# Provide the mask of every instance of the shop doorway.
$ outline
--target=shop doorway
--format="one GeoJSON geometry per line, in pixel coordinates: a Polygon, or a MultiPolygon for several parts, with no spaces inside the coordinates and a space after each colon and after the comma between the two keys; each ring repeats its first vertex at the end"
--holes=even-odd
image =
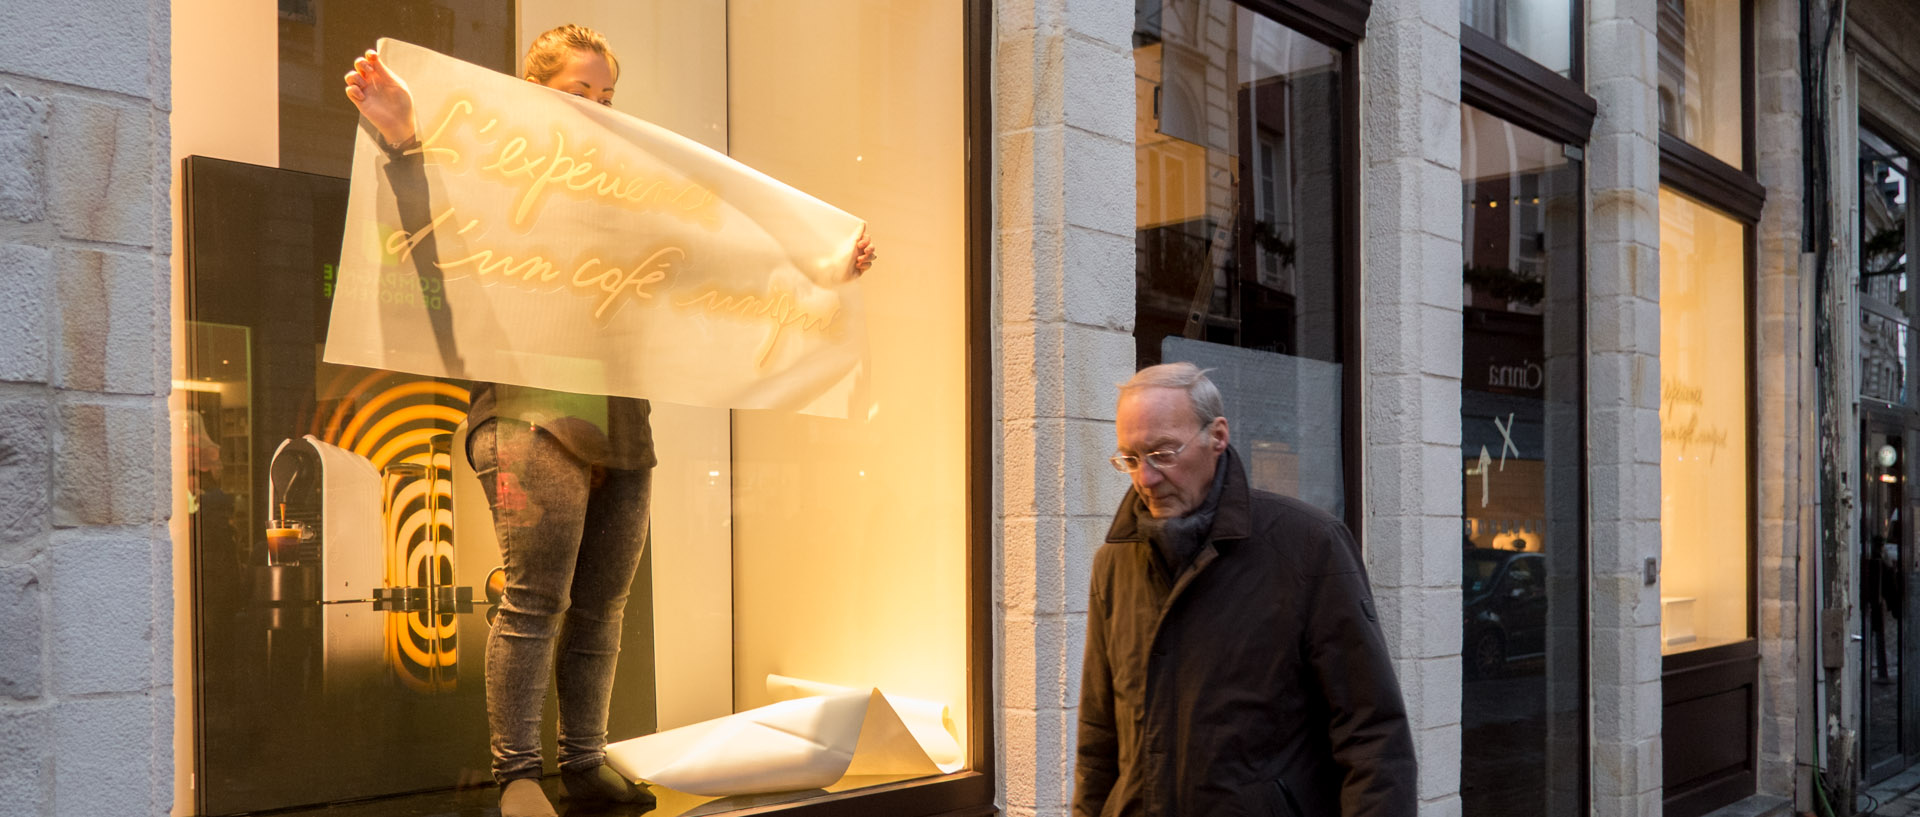
{"type": "Polygon", "coordinates": [[[1904,669],[1909,666],[1920,667],[1920,635],[1904,626],[1913,615],[1914,539],[1912,520],[1920,495],[1907,490],[1912,443],[1919,435],[1896,415],[1871,411],[1863,422],[1861,464],[1858,608],[1861,614],[1862,767],[1866,783],[1879,782],[1920,759],[1920,682],[1904,669]]]}

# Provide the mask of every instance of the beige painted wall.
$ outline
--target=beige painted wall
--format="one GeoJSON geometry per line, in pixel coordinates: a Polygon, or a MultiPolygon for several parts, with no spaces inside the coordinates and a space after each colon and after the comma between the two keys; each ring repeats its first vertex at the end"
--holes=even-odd
{"type": "Polygon", "coordinates": [[[837,420],[764,412],[735,412],[735,475],[735,703],[741,710],[770,702],[761,679],[774,672],[941,701],[950,705],[956,725],[966,724],[966,556],[964,156],[961,8],[945,0],[841,0],[796,4],[771,0],[735,0],[729,4],[732,156],[867,220],[881,259],[864,281],[876,408],[868,417],[837,420]]]}
{"type": "MultiPolygon", "coordinates": [[[[202,155],[269,166],[278,165],[278,89],[277,17],[274,5],[240,0],[176,0],[171,11],[172,63],[171,165],[174,169],[171,194],[172,222],[171,293],[173,380],[183,379],[185,366],[184,287],[180,163],[188,155],[202,155]]],[[[195,815],[193,724],[197,715],[193,695],[190,563],[187,500],[183,469],[184,443],[180,421],[173,425],[173,509],[169,526],[173,544],[174,616],[174,816],[195,815]]],[[[173,417],[185,417],[184,392],[175,390],[168,402],[173,417]]]]}

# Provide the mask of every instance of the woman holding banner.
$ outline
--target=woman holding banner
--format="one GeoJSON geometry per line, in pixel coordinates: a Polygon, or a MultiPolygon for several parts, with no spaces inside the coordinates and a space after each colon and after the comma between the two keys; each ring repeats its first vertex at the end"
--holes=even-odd
{"type": "MultiPolygon", "coordinates": [[[[652,795],[605,767],[606,729],[625,604],[646,544],[654,453],[647,400],[574,394],[504,384],[476,383],[472,391],[467,453],[486,492],[503,556],[505,588],[486,648],[486,692],[493,774],[502,787],[502,817],[554,817],[554,809],[539,786],[541,709],[549,666],[554,667],[559,710],[559,764],[568,797],[581,802],[650,803],[652,795]]],[[[387,153],[387,174],[404,212],[425,194],[411,92],[372,50],[345,75],[345,93],[376,132],[387,153]]],[[[619,64],[602,34],[569,24],[541,34],[525,55],[522,75],[527,81],[610,106],[619,64]]],[[[870,268],[875,254],[864,235],[856,243],[852,276],[870,268]]]]}

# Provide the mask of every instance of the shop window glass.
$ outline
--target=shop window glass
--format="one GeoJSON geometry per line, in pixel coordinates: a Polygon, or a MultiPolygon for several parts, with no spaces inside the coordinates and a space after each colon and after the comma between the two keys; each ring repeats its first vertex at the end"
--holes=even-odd
{"type": "Polygon", "coordinates": [[[386,0],[278,0],[279,89],[278,132],[281,168],[343,177],[349,174],[359,113],[342,92],[341,77],[356,57],[381,37],[397,38],[501,72],[514,73],[524,48],[516,49],[514,25],[515,3],[510,0],[413,0],[397,3],[386,0]]]}
{"type": "Polygon", "coordinates": [[[1497,40],[1547,68],[1563,76],[1570,76],[1572,62],[1573,24],[1572,0],[1461,0],[1462,21],[1467,25],[1497,40]]]}
{"type": "Polygon", "coordinates": [[[1661,418],[1662,648],[1667,655],[1739,642],[1751,636],[1748,599],[1751,580],[1748,493],[1748,395],[1745,228],[1741,223],[1690,198],[1663,188],[1660,194],[1661,418]]]}
{"type": "Polygon", "coordinates": [[[1736,168],[1743,168],[1744,123],[1746,119],[1742,80],[1742,64],[1744,51],[1743,0],[1658,0],[1658,97],[1660,129],[1695,146],[1736,168]]]}
{"type": "Polygon", "coordinates": [[[1223,393],[1235,436],[1254,486],[1307,500],[1337,515],[1345,514],[1342,411],[1344,181],[1341,155],[1344,57],[1340,52],[1226,0],[1146,0],[1138,5],[1135,45],[1136,87],[1136,344],[1139,365],[1184,360],[1209,368],[1223,393]]]}
{"type": "MultiPolygon", "coordinates": [[[[971,758],[969,666],[964,55],[960,6],[945,1],[784,3],[771,0],[571,4],[564,9],[452,3],[369,4],[364,8],[286,1],[279,4],[281,106],[231,126],[279,138],[281,167],[194,156],[183,169],[184,287],[176,376],[179,526],[192,583],[193,655],[183,657],[195,747],[179,759],[191,767],[200,814],[308,809],[339,801],[406,796],[431,800],[419,813],[490,807],[488,729],[484,685],[488,631],[498,617],[501,550],[488,502],[548,521],[568,516],[530,484],[484,489],[468,447],[487,424],[468,421],[473,382],[332,364],[322,360],[339,275],[355,120],[340,87],[353,55],[389,35],[510,73],[535,33],[571,21],[606,32],[622,64],[614,108],[676,131],[865,220],[883,258],[859,284],[869,355],[861,384],[872,399],[849,419],[651,402],[651,523],[625,604],[607,737],[616,741],[701,723],[818,690],[774,676],[889,695],[945,769],[971,758]]],[[[655,788],[663,817],[770,806],[929,774],[897,766],[864,766],[810,791],[730,796],[655,788]]],[[[563,410],[541,428],[586,424],[611,439],[625,414],[604,396],[554,395],[563,410]]],[[[440,294],[422,279],[380,291],[436,310],[440,294]]],[[[549,773],[556,755],[550,691],[543,750],[549,773]]],[[[584,471],[595,486],[616,479],[607,468],[584,471]]],[[[499,393],[498,416],[521,416],[499,393]]]]}
{"type": "Polygon", "coordinates": [[[1860,239],[1861,343],[1860,388],[1862,396],[1894,404],[1906,404],[1911,400],[1910,383],[1911,352],[1908,342],[1914,299],[1909,272],[1908,157],[1871,131],[1862,128],[1860,146],[1860,239]]]}
{"type": "Polygon", "coordinates": [[[1463,315],[1464,319],[1461,409],[1464,472],[1462,549],[1464,682],[1461,782],[1463,808],[1475,815],[1576,814],[1583,803],[1584,632],[1582,478],[1581,165],[1561,145],[1470,107],[1462,107],[1463,315]]]}

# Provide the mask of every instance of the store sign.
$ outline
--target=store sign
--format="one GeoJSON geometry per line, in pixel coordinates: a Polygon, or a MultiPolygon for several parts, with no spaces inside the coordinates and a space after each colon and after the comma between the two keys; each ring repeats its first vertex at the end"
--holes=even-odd
{"type": "Polygon", "coordinates": [[[380,55],[411,88],[421,145],[400,160],[390,160],[365,126],[358,137],[348,213],[325,357],[326,362],[582,393],[633,396],[708,407],[777,409],[840,417],[865,413],[866,345],[859,286],[849,279],[854,246],[864,222],[682,136],[600,105],[389,38],[380,42],[380,55]]]}

